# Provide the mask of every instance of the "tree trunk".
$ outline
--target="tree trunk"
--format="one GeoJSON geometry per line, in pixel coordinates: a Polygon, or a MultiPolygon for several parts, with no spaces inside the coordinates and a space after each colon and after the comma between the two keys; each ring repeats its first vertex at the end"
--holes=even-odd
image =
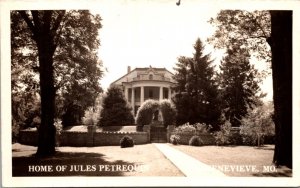
{"type": "Polygon", "coordinates": [[[288,166],[286,167],[292,168],[292,11],[270,11],[271,15],[271,37],[268,41],[271,47],[272,55],[272,65],[273,87],[274,113],[275,132],[276,136],[274,157],[273,158],[273,162],[277,165],[288,166]]]}
{"type": "Polygon", "coordinates": [[[40,34],[37,40],[40,73],[40,85],[41,107],[41,124],[39,128],[38,148],[37,153],[38,156],[47,156],[55,154],[55,138],[56,130],[54,126],[55,101],[55,93],[53,73],[54,73],[53,68],[53,51],[52,49],[53,45],[53,41],[51,37],[50,32],[45,31],[40,34]]]}

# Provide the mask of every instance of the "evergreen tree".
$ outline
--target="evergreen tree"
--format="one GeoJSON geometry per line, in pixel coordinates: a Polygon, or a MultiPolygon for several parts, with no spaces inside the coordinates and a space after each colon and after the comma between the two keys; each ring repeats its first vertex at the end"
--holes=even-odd
{"type": "Polygon", "coordinates": [[[98,122],[98,126],[114,126],[119,125],[117,126],[129,125],[134,123],[134,118],[131,109],[126,100],[121,89],[115,86],[113,86],[108,89],[107,94],[103,101],[103,108],[100,115],[100,121],[98,122]]]}
{"type": "Polygon", "coordinates": [[[220,85],[222,96],[221,96],[223,104],[222,107],[226,119],[229,120],[232,126],[237,127],[241,125],[240,121],[247,113],[247,107],[251,107],[258,102],[257,94],[259,93],[260,89],[258,84],[259,80],[256,78],[258,73],[254,66],[249,63],[250,55],[247,49],[238,47],[234,47],[227,50],[227,55],[221,63],[220,68],[221,72],[219,76],[220,85]]]}
{"type": "Polygon", "coordinates": [[[177,124],[180,124],[188,122],[193,124],[197,122],[209,124],[213,126],[214,130],[218,130],[218,121],[220,114],[218,95],[218,91],[217,86],[215,80],[214,68],[212,65],[212,61],[209,54],[205,55],[203,54],[204,46],[198,37],[194,46],[195,52],[193,57],[182,57],[178,58],[178,62],[176,65],[174,78],[177,83],[174,89],[176,93],[173,99],[175,104],[178,111],[177,124]]]}

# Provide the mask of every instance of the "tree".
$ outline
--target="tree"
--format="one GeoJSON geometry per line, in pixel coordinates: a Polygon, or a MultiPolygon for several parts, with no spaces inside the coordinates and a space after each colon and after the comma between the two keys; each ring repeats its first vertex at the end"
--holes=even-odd
{"type": "Polygon", "coordinates": [[[208,40],[218,48],[227,47],[231,45],[231,39],[234,39],[241,44],[246,45],[249,50],[250,48],[254,55],[261,54],[256,57],[260,57],[268,61],[272,61],[273,92],[274,112],[274,117],[276,141],[273,162],[277,165],[285,165],[292,168],[292,11],[256,11],[252,12],[236,10],[237,11],[228,10],[224,11],[221,11],[215,19],[211,19],[210,23],[214,24],[217,28],[215,34],[208,40]]]}
{"type": "Polygon", "coordinates": [[[258,83],[259,83],[259,79],[256,79],[258,73],[254,66],[250,64],[249,59],[250,59],[250,55],[247,49],[235,46],[227,50],[227,55],[221,63],[220,68],[219,80],[220,84],[219,84],[221,92],[222,106],[223,111],[226,120],[230,121],[231,125],[234,127],[239,127],[241,124],[240,120],[247,114],[247,108],[256,105],[259,96],[257,96],[260,90],[258,83]]]}
{"type": "Polygon", "coordinates": [[[107,96],[103,99],[103,108],[100,115],[100,120],[98,124],[98,126],[113,126],[120,125],[120,126],[133,124],[134,123],[134,119],[133,115],[131,111],[132,110],[126,100],[121,89],[117,86],[113,86],[109,88],[107,92],[107,96]]]}
{"type": "Polygon", "coordinates": [[[248,112],[246,116],[242,118],[241,123],[241,131],[240,131],[243,138],[243,142],[246,144],[253,145],[258,145],[263,144],[264,137],[267,136],[274,136],[275,134],[275,126],[273,120],[273,116],[274,108],[272,102],[267,102],[269,103],[262,103],[258,105],[256,105],[252,108],[248,107],[248,112]],[[260,142],[257,141],[260,139],[260,142]]]}
{"type": "MultiPolygon", "coordinates": [[[[95,86],[101,76],[100,65],[96,53],[96,51],[99,45],[98,30],[101,26],[100,21],[100,17],[91,15],[88,11],[80,11],[48,10],[44,11],[11,11],[11,32],[12,54],[12,68],[21,67],[28,72],[33,72],[40,75],[38,79],[41,102],[41,124],[39,128],[39,139],[37,155],[46,156],[55,153],[55,129],[54,125],[55,109],[55,98],[57,93],[58,95],[71,92],[72,81],[87,89],[93,85],[95,86]]],[[[99,85],[93,88],[100,90],[99,85]]]]}
{"type": "Polygon", "coordinates": [[[268,40],[271,47],[272,55],[272,66],[273,88],[274,115],[275,129],[275,133],[276,137],[275,142],[275,149],[273,161],[276,165],[285,165],[292,168],[292,50],[292,11],[270,11],[271,15],[271,36],[268,40]]]}
{"type": "Polygon", "coordinates": [[[209,54],[205,55],[203,54],[204,46],[200,39],[198,38],[194,46],[195,52],[193,57],[179,57],[175,69],[175,73],[174,78],[176,82],[174,89],[176,93],[173,100],[178,111],[177,124],[182,124],[188,122],[192,124],[198,122],[202,123],[211,124],[214,130],[218,130],[218,120],[220,116],[220,112],[218,96],[218,91],[216,83],[215,76],[214,68],[212,65],[212,61],[209,54]]]}

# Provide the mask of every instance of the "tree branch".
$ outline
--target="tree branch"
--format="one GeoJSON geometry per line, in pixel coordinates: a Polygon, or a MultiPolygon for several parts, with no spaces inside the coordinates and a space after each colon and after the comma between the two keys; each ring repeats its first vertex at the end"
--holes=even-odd
{"type": "Polygon", "coordinates": [[[59,43],[59,38],[61,34],[62,30],[62,26],[58,32],[57,31],[59,27],[61,22],[62,22],[65,17],[64,16],[66,12],[65,10],[64,10],[60,12],[51,30],[51,33],[53,33],[54,45],[55,50],[59,43]],[[55,34],[56,32],[56,36],[55,34]]]}
{"type": "Polygon", "coordinates": [[[61,10],[57,18],[54,23],[52,28],[51,30],[54,34],[56,32],[62,20],[63,16],[64,16],[66,11],[64,9],[62,12],[61,10]]]}
{"type": "Polygon", "coordinates": [[[32,22],[29,18],[25,11],[18,11],[21,16],[27,24],[29,28],[32,32],[35,37],[37,35],[37,31],[35,26],[34,26],[32,22]]]}
{"type": "Polygon", "coordinates": [[[258,22],[256,17],[251,13],[250,12],[251,17],[252,17],[254,22],[256,26],[258,26],[261,31],[262,31],[264,38],[268,38],[270,36],[267,36],[267,35],[262,27],[258,22]]]}
{"type": "Polygon", "coordinates": [[[41,29],[40,28],[40,23],[41,25],[39,18],[39,14],[37,10],[32,10],[34,11],[31,11],[33,19],[34,24],[37,30],[41,29]]]}

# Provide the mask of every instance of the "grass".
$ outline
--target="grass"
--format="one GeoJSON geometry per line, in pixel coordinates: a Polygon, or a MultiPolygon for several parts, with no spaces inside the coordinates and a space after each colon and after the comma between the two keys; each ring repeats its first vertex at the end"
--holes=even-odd
{"type": "Polygon", "coordinates": [[[12,162],[13,176],[184,176],[181,171],[176,168],[155,146],[151,144],[141,145],[137,145],[131,148],[121,148],[117,146],[87,147],[59,147],[55,156],[44,158],[39,158],[35,157],[36,147],[17,144],[14,144],[12,154],[13,155],[12,162]],[[53,167],[53,172],[29,172],[30,165],[49,165],[53,167]],[[63,172],[56,171],[55,169],[61,167],[62,165],[66,165],[67,169],[63,172]],[[73,171],[74,167],[79,168],[79,171],[73,171]],[[98,165],[108,165],[107,169],[103,166],[98,165]],[[131,169],[136,166],[136,171],[131,169]],[[122,169],[117,170],[122,166],[122,169]]]}
{"type": "Polygon", "coordinates": [[[225,174],[229,176],[241,177],[258,176],[286,176],[290,177],[292,175],[292,171],[285,167],[277,168],[276,171],[268,171],[264,170],[264,166],[266,168],[270,167],[273,170],[274,168],[272,162],[274,150],[274,145],[268,145],[261,147],[239,146],[223,146],[225,147],[217,146],[204,146],[200,147],[181,145],[169,145],[195,158],[204,163],[218,168],[225,174]],[[254,171],[250,170],[241,171],[236,169],[229,168],[225,169],[225,167],[232,167],[251,166],[255,166],[257,170],[254,171]]]}

